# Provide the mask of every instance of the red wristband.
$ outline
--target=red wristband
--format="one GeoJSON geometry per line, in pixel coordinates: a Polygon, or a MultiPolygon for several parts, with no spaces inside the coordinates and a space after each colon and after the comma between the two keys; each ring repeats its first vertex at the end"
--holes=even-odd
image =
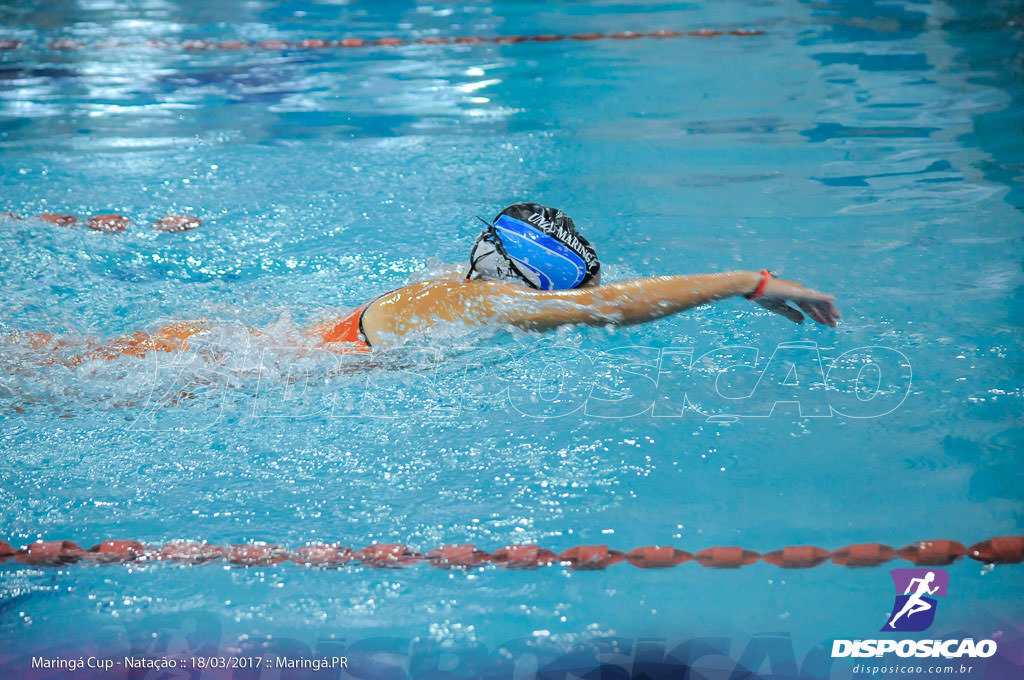
{"type": "Polygon", "coordinates": [[[760,282],[755,291],[745,296],[748,300],[754,301],[761,297],[764,292],[768,282],[772,277],[771,273],[766,269],[760,270],[761,278],[760,282]]]}

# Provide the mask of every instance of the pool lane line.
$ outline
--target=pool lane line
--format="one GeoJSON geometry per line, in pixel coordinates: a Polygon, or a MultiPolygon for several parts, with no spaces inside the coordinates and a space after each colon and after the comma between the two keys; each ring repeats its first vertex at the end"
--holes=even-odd
{"type": "MultiPolygon", "coordinates": [[[[114,233],[126,231],[132,223],[131,219],[123,215],[110,213],[93,215],[87,219],[64,213],[41,213],[35,219],[62,227],[75,228],[81,221],[91,230],[107,233],[114,233]]],[[[192,215],[182,214],[168,214],[150,223],[150,227],[157,231],[165,233],[175,233],[193,229],[202,225],[202,220],[192,215]]],[[[20,221],[24,219],[21,215],[8,211],[0,211],[0,219],[6,218],[11,220],[20,221]]]]}
{"type": "MultiPolygon", "coordinates": [[[[372,39],[346,38],[337,40],[309,39],[287,41],[274,39],[254,42],[238,40],[219,41],[200,39],[173,41],[154,39],[138,42],[104,41],[90,43],[66,38],[52,40],[46,45],[50,50],[66,51],[134,48],[194,51],[283,50],[308,50],[340,48],[394,47],[410,45],[458,45],[544,43],[574,41],[692,38],[733,37],[751,37],[764,35],[766,31],[758,29],[734,29],[724,30],[704,28],[690,31],[662,30],[650,32],[635,32],[556,34],[442,37],[435,36],[409,39],[390,37],[372,39]]],[[[27,44],[17,39],[0,39],[0,51],[18,50],[27,44]]]]}
{"type": "Polygon", "coordinates": [[[946,539],[918,541],[900,549],[877,543],[858,543],[831,551],[808,545],[789,546],[763,554],[735,546],[710,547],[693,554],[670,546],[645,546],[625,552],[611,549],[606,545],[580,545],[558,553],[536,545],[512,545],[493,552],[483,551],[472,544],[446,545],[425,553],[417,552],[403,544],[375,544],[359,549],[333,544],[314,544],[295,549],[259,542],[222,546],[190,541],[176,541],[160,545],[148,545],[134,540],[106,540],[88,549],[66,540],[38,541],[17,549],[0,539],[0,563],[9,561],[36,566],[61,566],[73,564],[129,564],[159,562],[186,564],[221,562],[244,567],[277,565],[287,562],[306,567],[335,568],[351,564],[380,568],[397,568],[425,562],[439,568],[471,568],[491,565],[511,569],[531,569],[558,564],[576,570],[602,570],[617,563],[626,562],[638,568],[669,568],[693,561],[706,568],[734,569],[761,561],[786,569],[812,568],[828,562],[847,567],[877,567],[899,557],[918,566],[944,566],[966,557],[985,564],[1018,564],[1024,561],[1024,536],[1001,536],[984,540],[967,547],[959,542],[946,539]]]}

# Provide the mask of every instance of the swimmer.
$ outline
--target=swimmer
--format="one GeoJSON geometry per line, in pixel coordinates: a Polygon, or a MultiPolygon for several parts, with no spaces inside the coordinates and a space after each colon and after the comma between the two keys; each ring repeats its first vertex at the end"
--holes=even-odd
{"type": "MultiPolygon", "coordinates": [[[[771,275],[767,270],[650,277],[602,284],[597,253],[564,212],[533,203],[519,203],[503,209],[492,222],[488,222],[472,248],[468,273],[452,278],[412,283],[374,298],[349,313],[305,329],[304,334],[313,345],[341,353],[367,353],[415,335],[426,337],[440,324],[458,322],[474,326],[505,325],[539,331],[566,325],[630,325],[653,321],[704,304],[742,296],[794,322],[803,323],[805,314],[820,324],[835,327],[841,315],[833,303],[834,297],[771,275]]],[[[139,332],[91,349],[78,359],[111,358],[124,354],[143,356],[150,351],[178,352],[189,349],[188,338],[209,328],[209,321],[176,322],[151,332],[139,332]]],[[[23,337],[38,348],[56,348],[60,340],[43,333],[23,337]]]]}

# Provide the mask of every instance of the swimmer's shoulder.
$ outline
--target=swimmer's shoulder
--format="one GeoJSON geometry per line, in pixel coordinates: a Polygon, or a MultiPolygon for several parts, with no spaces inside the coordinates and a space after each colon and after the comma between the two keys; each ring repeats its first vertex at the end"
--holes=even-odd
{"type": "Polygon", "coordinates": [[[493,301],[504,292],[511,294],[528,289],[510,283],[489,281],[441,279],[410,284],[381,296],[366,308],[362,315],[362,330],[372,346],[379,346],[386,335],[403,335],[410,331],[427,327],[438,321],[453,321],[466,319],[468,313],[478,316],[490,317],[493,313],[493,301]]]}

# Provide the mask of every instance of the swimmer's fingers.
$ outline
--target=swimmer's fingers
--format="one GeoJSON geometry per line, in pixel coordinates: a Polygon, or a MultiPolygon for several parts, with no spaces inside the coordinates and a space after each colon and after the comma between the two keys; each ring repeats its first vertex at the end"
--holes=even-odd
{"type": "Polygon", "coordinates": [[[836,327],[841,315],[839,311],[831,300],[825,300],[806,303],[812,308],[823,318],[822,323],[831,327],[836,327]]]}
{"type": "Polygon", "coordinates": [[[820,324],[835,327],[836,322],[824,305],[826,303],[814,302],[797,302],[798,307],[814,320],[820,324]]]}
{"type": "Polygon", "coordinates": [[[818,322],[828,326],[835,327],[841,316],[839,311],[834,304],[834,296],[826,295],[813,291],[814,295],[800,300],[794,300],[804,311],[818,322]]]}
{"type": "Polygon", "coordinates": [[[768,310],[783,316],[798,324],[804,323],[804,316],[800,311],[787,304],[785,300],[776,298],[762,298],[757,300],[757,303],[768,310]]]}
{"type": "Polygon", "coordinates": [[[762,305],[795,321],[792,313],[800,313],[784,303],[789,299],[811,318],[817,322],[834,328],[841,315],[833,303],[835,297],[807,287],[795,282],[778,279],[770,279],[762,297],[758,301],[762,305]],[[777,309],[773,309],[770,305],[780,303],[790,311],[788,313],[777,309]]]}

